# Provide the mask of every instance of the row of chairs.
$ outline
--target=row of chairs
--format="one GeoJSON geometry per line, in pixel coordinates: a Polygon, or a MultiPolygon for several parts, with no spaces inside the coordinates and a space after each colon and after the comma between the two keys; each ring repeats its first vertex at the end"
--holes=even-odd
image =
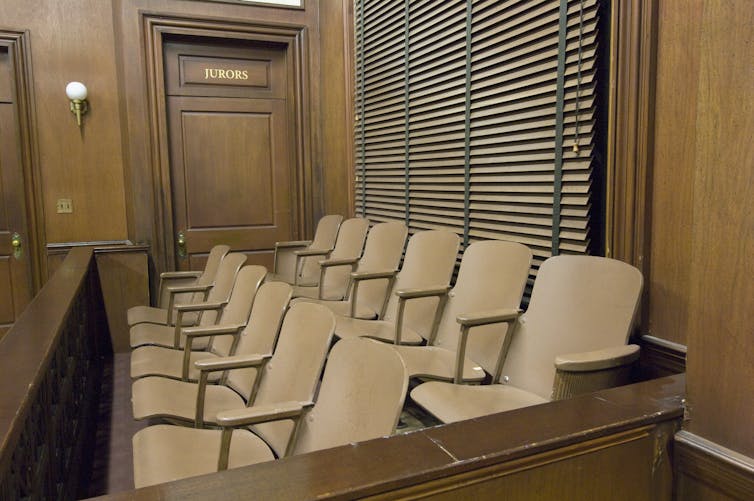
{"type": "Polygon", "coordinates": [[[478,241],[466,248],[454,288],[449,287],[459,244],[456,234],[439,230],[418,232],[409,239],[402,267],[396,270],[408,232],[402,223],[379,223],[368,232],[365,220],[358,218],[343,221],[329,253],[317,253],[325,247],[294,251],[287,276],[280,272],[284,259],[277,259],[273,275],[260,266],[242,266],[244,258],[225,249],[212,250],[203,275],[175,277],[180,280],[194,279],[194,285],[164,286],[173,276],[161,276],[162,309],[140,307],[130,310],[134,415],[138,419],[162,417],[176,423],[220,427],[221,431],[161,425],[148,427],[133,438],[136,487],[393,433],[404,400],[408,376],[426,380],[411,392],[412,399],[442,421],[448,422],[533,404],[587,390],[613,385],[626,375],[625,367],[638,356],[638,347],[625,345],[641,290],[639,271],[615,260],[585,256],[560,256],[546,260],[539,270],[527,313],[518,310],[531,263],[531,251],[521,244],[498,241],[478,241]],[[330,354],[316,402],[303,421],[289,421],[314,400],[319,375],[332,339],[341,339],[330,354]],[[327,275],[343,266],[348,271],[336,281],[327,275]],[[309,266],[305,260],[315,255],[324,258],[309,266]],[[232,430],[235,426],[250,427],[255,432],[232,430]],[[203,276],[217,270],[214,281],[203,276]],[[375,402],[376,395],[384,395],[384,402],[375,402]]]}

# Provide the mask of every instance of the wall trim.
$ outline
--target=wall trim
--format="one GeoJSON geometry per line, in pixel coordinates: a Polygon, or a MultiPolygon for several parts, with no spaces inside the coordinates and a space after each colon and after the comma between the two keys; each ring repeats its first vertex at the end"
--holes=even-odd
{"type": "Polygon", "coordinates": [[[641,335],[637,341],[641,348],[638,379],[643,380],[683,373],[686,372],[686,355],[687,349],[685,345],[673,342],[650,335],[641,335]]]}
{"type": "Polygon", "coordinates": [[[693,493],[690,488],[686,486],[684,476],[704,484],[709,488],[736,499],[750,499],[751,494],[754,490],[754,459],[727,448],[688,431],[683,430],[675,434],[674,454],[675,458],[676,480],[676,494],[681,498],[693,497],[693,493]]]}

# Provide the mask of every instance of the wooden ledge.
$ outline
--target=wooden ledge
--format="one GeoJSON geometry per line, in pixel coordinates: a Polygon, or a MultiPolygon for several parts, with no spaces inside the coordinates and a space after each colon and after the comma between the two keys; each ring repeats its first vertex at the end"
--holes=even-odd
{"type": "Polygon", "coordinates": [[[338,499],[380,495],[394,490],[513,461],[580,443],[682,419],[685,376],[678,375],[665,378],[452,424],[434,427],[403,435],[364,442],[271,462],[183,480],[105,497],[112,500],[169,499],[242,498],[251,493],[257,499],[338,499]]]}

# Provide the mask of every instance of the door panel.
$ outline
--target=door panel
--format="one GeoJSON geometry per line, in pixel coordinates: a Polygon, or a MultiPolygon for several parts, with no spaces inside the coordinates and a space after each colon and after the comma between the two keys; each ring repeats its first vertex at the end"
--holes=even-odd
{"type": "MultiPolygon", "coordinates": [[[[228,97],[221,96],[167,96],[173,217],[174,231],[183,233],[186,242],[184,256],[180,256],[182,249],[177,249],[178,260],[175,266],[179,269],[195,269],[212,246],[221,243],[230,245],[233,251],[247,252],[249,262],[271,266],[275,242],[293,238],[293,183],[289,125],[286,100],[277,98],[268,99],[228,97]]],[[[224,84],[219,92],[225,92],[228,88],[224,84]]]]}
{"type": "Polygon", "coordinates": [[[29,302],[32,294],[30,259],[25,213],[26,209],[24,192],[23,167],[21,156],[21,139],[15,101],[14,74],[14,64],[12,55],[7,46],[0,45],[0,292],[0,338],[7,331],[29,302]],[[17,233],[21,246],[15,249],[12,242],[17,233]]]}

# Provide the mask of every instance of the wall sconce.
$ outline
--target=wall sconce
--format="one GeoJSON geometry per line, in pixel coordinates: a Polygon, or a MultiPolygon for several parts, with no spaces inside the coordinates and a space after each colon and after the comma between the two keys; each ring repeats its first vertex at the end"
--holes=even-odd
{"type": "Polygon", "coordinates": [[[66,94],[71,101],[70,106],[71,112],[75,114],[76,116],[78,126],[81,127],[81,116],[87,112],[88,108],[88,104],[86,100],[87,94],[87,88],[83,83],[74,81],[67,84],[66,89],[66,94]]]}

